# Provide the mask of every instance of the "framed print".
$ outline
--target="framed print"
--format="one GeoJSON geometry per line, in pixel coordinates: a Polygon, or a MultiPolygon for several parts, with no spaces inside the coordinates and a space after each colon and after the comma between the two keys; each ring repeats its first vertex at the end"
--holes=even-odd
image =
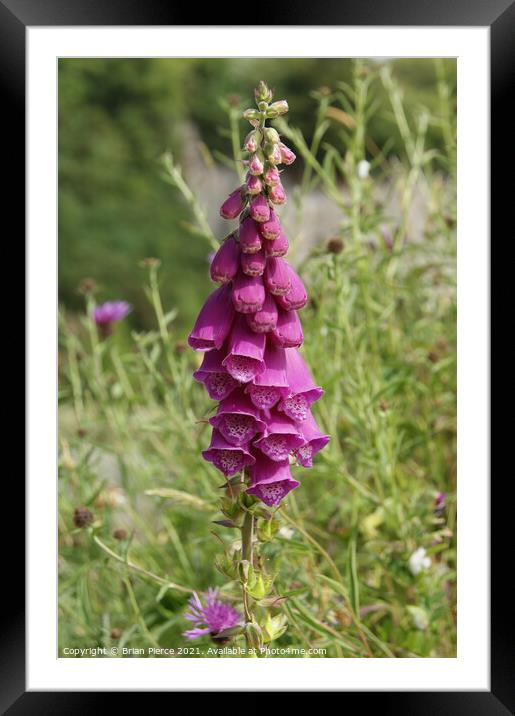
{"type": "Polygon", "coordinates": [[[490,213],[499,217],[507,203],[505,184],[489,199],[490,163],[499,165],[507,115],[499,109],[509,89],[511,5],[417,7],[301,10],[291,26],[278,7],[274,25],[190,25],[188,15],[160,4],[44,3],[3,0],[0,4],[4,90],[9,105],[6,150],[17,167],[26,145],[26,174],[16,178],[19,203],[26,180],[28,379],[26,518],[26,613],[19,593],[6,617],[1,704],[13,714],[36,709],[67,713],[80,707],[92,711],[107,691],[338,691],[386,703],[400,713],[507,713],[515,707],[508,666],[513,663],[499,574],[505,524],[497,491],[491,490],[489,460],[489,307],[490,213]]]}

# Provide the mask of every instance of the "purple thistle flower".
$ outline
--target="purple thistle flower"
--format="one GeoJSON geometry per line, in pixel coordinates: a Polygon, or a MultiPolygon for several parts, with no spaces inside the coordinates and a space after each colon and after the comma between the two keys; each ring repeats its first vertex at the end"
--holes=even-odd
{"type": "Polygon", "coordinates": [[[184,632],[183,636],[192,640],[208,635],[215,639],[220,634],[227,630],[238,626],[243,623],[242,617],[231,605],[218,599],[218,589],[209,588],[205,598],[205,606],[195,592],[189,601],[189,612],[184,614],[185,619],[193,623],[195,628],[184,632]]]}
{"type": "Polygon", "coordinates": [[[121,320],[127,316],[131,312],[132,308],[130,304],[125,301],[109,301],[97,306],[93,310],[93,319],[98,326],[105,326],[121,320]]]}
{"type": "MultiPolygon", "coordinates": [[[[275,506],[300,483],[291,476],[290,459],[294,458],[299,466],[311,468],[315,454],[327,444],[329,437],[321,432],[311,412],[311,405],[322,396],[323,390],[315,384],[307,366],[298,350],[303,341],[303,333],[298,311],[306,305],[308,298],[304,284],[292,267],[282,258],[288,252],[288,242],[273,206],[284,203],[286,196],[276,164],[292,164],[295,154],[278,140],[277,130],[261,126],[255,110],[249,110],[246,115],[255,129],[246,138],[246,150],[252,154],[244,163],[248,168],[245,184],[234,191],[220,209],[223,217],[234,219],[239,215],[240,228],[225,240],[211,262],[210,273],[213,280],[222,284],[206,301],[188,338],[191,347],[205,353],[202,365],[194,373],[194,378],[205,386],[210,397],[220,402],[209,422],[213,427],[210,446],[201,454],[228,478],[246,469],[250,482],[247,491],[269,506],[275,506]]],[[[277,116],[287,111],[287,104],[281,101],[270,106],[277,116]]],[[[202,607],[197,597],[195,608],[198,616],[202,607]]],[[[207,626],[201,633],[209,633],[207,626]]]]}

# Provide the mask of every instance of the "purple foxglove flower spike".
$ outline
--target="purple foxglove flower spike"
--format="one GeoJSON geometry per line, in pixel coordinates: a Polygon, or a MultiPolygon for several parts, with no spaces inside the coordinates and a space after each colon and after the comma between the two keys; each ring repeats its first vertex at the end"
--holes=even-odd
{"type": "Polygon", "coordinates": [[[280,462],[271,460],[261,453],[256,453],[255,462],[250,469],[251,482],[247,492],[256,496],[269,506],[273,506],[277,504],[293,489],[297,487],[300,483],[292,478],[288,459],[280,462]]]}
{"type": "Polygon", "coordinates": [[[261,180],[258,176],[254,176],[248,173],[246,179],[246,184],[248,193],[252,195],[257,195],[261,193],[263,187],[261,180]]]}
{"type": "MultiPolygon", "coordinates": [[[[300,466],[311,467],[314,455],[327,444],[329,437],[321,433],[310,411],[311,404],[323,395],[323,390],[315,385],[309,370],[297,349],[303,342],[302,327],[297,313],[307,302],[307,293],[301,278],[283,258],[288,252],[288,242],[272,205],[284,204],[286,196],[277,164],[292,164],[296,155],[281,142],[277,130],[266,126],[264,118],[270,119],[288,111],[287,103],[282,100],[269,105],[272,95],[265,83],[260,83],[256,108],[243,112],[254,129],[246,137],[244,146],[251,156],[242,163],[248,168],[245,184],[230,195],[221,208],[221,215],[234,220],[239,215],[239,230],[225,240],[211,262],[210,273],[213,280],[222,284],[207,300],[187,341],[195,350],[206,351],[201,367],[193,373],[195,379],[203,383],[210,397],[220,402],[216,412],[209,421],[213,427],[210,447],[201,454],[228,477],[248,468],[251,479],[247,491],[269,506],[275,506],[300,483],[291,476],[289,461],[293,455],[300,466]]],[[[192,607],[192,622],[200,618],[202,605],[197,597],[192,607]]],[[[212,633],[207,627],[199,628],[193,632],[212,633]]]]}
{"type": "Polygon", "coordinates": [[[248,326],[245,317],[241,315],[236,317],[228,343],[228,353],[222,364],[233,378],[243,383],[249,382],[265,369],[264,357],[266,342],[265,334],[254,333],[248,326]]]}
{"type": "Polygon", "coordinates": [[[268,240],[263,242],[265,254],[268,257],[280,257],[285,256],[289,248],[289,244],[285,234],[281,232],[274,240],[268,240]]]}
{"type": "Polygon", "coordinates": [[[211,261],[210,268],[210,276],[215,283],[226,283],[233,280],[238,271],[239,264],[240,248],[233,234],[225,239],[211,261]]]}
{"type": "Polygon", "coordinates": [[[234,316],[234,309],[232,303],[232,287],[229,283],[217,289],[209,296],[199,314],[192,330],[188,338],[188,343],[194,350],[205,351],[221,347],[230,331],[234,316]]]}
{"type": "Polygon", "coordinates": [[[295,161],[296,157],[293,151],[281,142],[280,142],[278,146],[280,151],[281,157],[281,162],[287,165],[291,164],[295,161]]]}
{"type": "Polygon", "coordinates": [[[240,385],[226,370],[221,364],[227,352],[223,350],[212,350],[205,353],[201,367],[193,373],[193,377],[198,381],[204,384],[211,399],[220,401],[230,395],[234,389],[240,385]]]}
{"type": "Polygon", "coordinates": [[[246,446],[256,434],[265,432],[266,424],[260,417],[260,412],[242,389],[234,392],[227,398],[220,403],[216,414],[209,420],[210,424],[217,429],[225,440],[234,446],[246,446]]]}
{"type": "Polygon", "coordinates": [[[222,205],[220,209],[220,215],[224,218],[229,220],[234,219],[239,215],[246,205],[246,199],[244,191],[245,185],[232,192],[222,205]]]}
{"type": "Polygon", "coordinates": [[[263,452],[266,456],[275,461],[283,461],[288,459],[289,454],[298,449],[305,444],[306,438],[301,435],[298,429],[287,416],[274,412],[266,422],[266,434],[254,441],[254,446],[263,452]]]}
{"type": "Polygon", "coordinates": [[[323,389],[315,385],[308,368],[298,350],[294,348],[285,349],[286,367],[286,372],[290,393],[288,397],[282,399],[277,408],[287,414],[292,420],[299,421],[303,421],[307,418],[310,406],[323,395],[323,389]]]}
{"type": "MultiPolygon", "coordinates": [[[[276,296],[276,301],[278,305],[285,310],[299,310],[306,305],[308,298],[306,290],[302,281],[295,271],[288,265],[291,283],[290,288],[286,294],[276,296]]],[[[278,239],[273,243],[275,244],[279,239],[278,239]]]]}
{"type": "Polygon", "coordinates": [[[262,308],[254,313],[247,313],[247,322],[252,331],[259,333],[267,333],[274,330],[276,328],[278,316],[278,310],[274,300],[270,294],[267,294],[262,308]]]}
{"type": "Polygon", "coordinates": [[[264,274],[264,281],[267,289],[271,294],[276,295],[286,294],[291,286],[291,280],[288,265],[281,258],[271,257],[267,259],[267,263],[264,274]]]}
{"type": "Polygon", "coordinates": [[[312,462],[313,458],[329,441],[329,436],[322,433],[319,428],[310,410],[305,420],[299,424],[299,429],[304,442],[294,453],[297,460],[304,468],[311,468],[313,464],[312,462]]]}
{"type": "Polygon", "coordinates": [[[210,588],[207,593],[206,598],[206,605],[204,606],[195,592],[189,601],[189,612],[184,614],[185,619],[191,621],[195,628],[184,632],[183,636],[192,640],[209,634],[216,642],[216,636],[243,623],[243,618],[232,606],[218,599],[218,590],[210,588]]]}
{"type": "Polygon", "coordinates": [[[249,276],[262,276],[266,265],[266,258],[264,250],[261,250],[256,253],[251,254],[249,253],[242,253],[240,259],[240,263],[243,273],[249,276]]]}
{"type": "Polygon", "coordinates": [[[268,196],[271,202],[277,205],[283,205],[286,201],[286,195],[283,187],[280,183],[276,185],[271,187],[268,192],[268,196]]]}
{"type": "Polygon", "coordinates": [[[206,461],[210,462],[223,473],[226,478],[236,474],[246,467],[255,463],[255,459],[245,447],[241,446],[235,446],[226,441],[216,429],[213,429],[211,441],[209,448],[203,451],[202,455],[206,461]]]}
{"type": "Polygon", "coordinates": [[[281,232],[281,227],[280,222],[278,218],[273,209],[270,209],[270,217],[267,221],[260,224],[259,226],[259,230],[262,237],[268,240],[273,240],[278,237],[281,232]]]}
{"type": "Polygon", "coordinates": [[[232,297],[234,308],[241,313],[254,313],[262,309],[265,299],[265,290],[262,278],[259,276],[249,276],[240,271],[233,283],[232,297]]]}
{"type": "Polygon", "coordinates": [[[279,308],[276,328],[272,331],[271,336],[274,343],[280,347],[285,348],[297,348],[303,343],[303,336],[302,327],[298,315],[296,311],[285,311],[279,308]]]}
{"type": "Polygon", "coordinates": [[[244,253],[256,253],[261,250],[261,237],[258,228],[258,224],[249,216],[243,220],[240,226],[239,233],[239,239],[241,251],[244,253]]]}
{"type": "Polygon", "coordinates": [[[254,221],[261,223],[267,222],[270,217],[270,207],[266,198],[262,193],[252,198],[250,205],[250,215],[254,221]]]}

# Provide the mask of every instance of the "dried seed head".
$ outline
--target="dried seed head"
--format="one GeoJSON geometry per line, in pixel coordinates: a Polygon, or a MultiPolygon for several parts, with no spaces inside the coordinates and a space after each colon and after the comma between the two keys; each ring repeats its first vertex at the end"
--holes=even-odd
{"type": "Polygon", "coordinates": [[[74,511],[73,517],[73,521],[76,527],[81,528],[87,527],[92,523],[94,519],[93,515],[90,510],[86,507],[77,507],[74,511]]]}

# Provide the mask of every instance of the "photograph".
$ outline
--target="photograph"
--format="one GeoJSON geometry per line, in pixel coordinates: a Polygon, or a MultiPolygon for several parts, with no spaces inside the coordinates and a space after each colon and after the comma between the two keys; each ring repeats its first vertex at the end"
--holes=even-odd
{"type": "Polygon", "coordinates": [[[437,57],[230,57],[62,57],[57,60],[58,264],[58,658],[454,659],[457,655],[457,59],[437,57]]]}

